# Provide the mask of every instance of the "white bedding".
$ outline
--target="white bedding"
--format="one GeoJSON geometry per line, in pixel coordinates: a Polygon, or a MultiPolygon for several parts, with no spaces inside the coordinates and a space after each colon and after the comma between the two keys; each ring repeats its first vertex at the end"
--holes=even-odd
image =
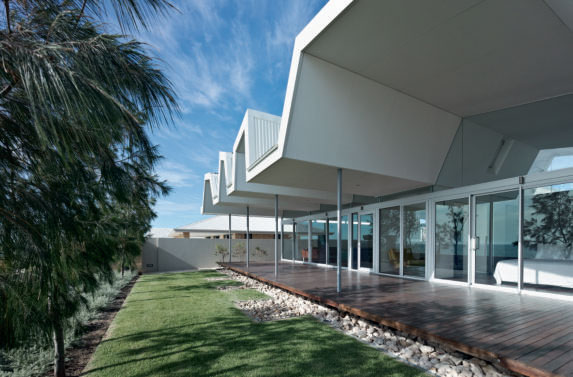
{"type": "MultiPolygon", "coordinates": [[[[570,288],[573,288],[573,260],[528,259],[524,260],[524,276],[523,280],[525,284],[547,285],[570,288]]],[[[494,277],[498,285],[506,282],[517,283],[518,279],[518,259],[498,261],[494,273],[494,277]]]]}

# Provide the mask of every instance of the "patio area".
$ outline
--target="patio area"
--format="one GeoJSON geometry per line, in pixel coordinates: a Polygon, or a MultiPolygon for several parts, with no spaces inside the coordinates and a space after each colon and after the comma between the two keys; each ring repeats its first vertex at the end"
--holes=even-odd
{"type": "Polygon", "coordinates": [[[401,279],[351,271],[342,271],[342,294],[336,293],[336,269],[300,264],[280,263],[278,279],[274,279],[274,263],[252,263],[247,271],[244,263],[221,264],[238,272],[316,301],[431,341],[436,341],[468,354],[499,363],[510,370],[530,376],[573,376],[573,302],[432,282],[401,279]]]}

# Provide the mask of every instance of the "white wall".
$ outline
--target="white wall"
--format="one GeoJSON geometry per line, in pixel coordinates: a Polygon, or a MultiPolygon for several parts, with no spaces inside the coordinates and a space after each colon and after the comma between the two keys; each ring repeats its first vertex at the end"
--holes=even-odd
{"type": "MultiPolygon", "coordinates": [[[[226,248],[228,247],[228,239],[188,239],[166,238],[150,238],[145,243],[142,252],[142,268],[143,272],[158,272],[179,271],[183,270],[213,268],[217,267],[217,262],[221,261],[220,256],[215,256],[216,245],[220,244],[226,248]]],[[[250,242],[250,261],[256,262],[267,261],[274,261],[274,239],[252,239],[250,242]],[[266,251],[266,256],[257,255],[256,249],[258,247],[266,251]]],[[[233,250],[237,244],[245,244],[245,240],[232,240],[233,250]]],[[[240,258],[232,258],[236,261],[244,261],[244,257],[240,258]]]]}
{"type": "Polygon", "coordinates": [[[406,179],[433,184],[436,180],[460,121],[459,117],[310,55],[304,53],[287,131],[283,157],[406,179]]]}

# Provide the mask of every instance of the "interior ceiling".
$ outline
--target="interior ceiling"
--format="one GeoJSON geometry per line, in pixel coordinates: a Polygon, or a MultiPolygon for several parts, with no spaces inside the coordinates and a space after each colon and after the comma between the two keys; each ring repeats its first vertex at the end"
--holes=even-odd
{"type": "Polygon", "coordinates": [[[558,0],[383,0],[359,0],[307,47],[305,52],[345,68],[460,116],[469,116],[545,99],[573,92],[573,33],[567,25],[573,23],[573,7],[558,0]]]}
{"type": "Polygon", "coordinates": [[[515,107],[478,115],[468,118],[471,121],[539,149],[548,149],[568,147],[573,146],[573,94],[515,107]]]}
{"type": "MultiPolygon", "coordinates": [[[[266,183],[271,182],[276,185],[313,189],[331,192],[336,192],[337,176],[337,168],[291,159],[283,158],[253,178],[254,183],[266,183]]],[[[342,190],[344,194],[362,195],[374,197],[386,195],[427,186],[428,183],[413,181],[389,176],[379,175],[352,170],[343,169],[343,185],[342,190]]]]}

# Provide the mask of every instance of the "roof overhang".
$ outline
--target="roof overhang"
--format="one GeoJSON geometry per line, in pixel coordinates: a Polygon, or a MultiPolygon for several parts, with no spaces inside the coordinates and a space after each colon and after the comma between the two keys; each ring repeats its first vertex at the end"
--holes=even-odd
{"type": "Polygon", "coordinates": [[[246,182],[304,188],[334,192],[337,168],[344,169],[343,192],[371,196],[385,195],[435,184],[462,118],[573,93],[573,32],[573,7],[563,0],[445,0],[437,3],[424,0],[346,0],[329,2],[296,38],[279,133],[278,146],[246,174],[246,182]]]}

